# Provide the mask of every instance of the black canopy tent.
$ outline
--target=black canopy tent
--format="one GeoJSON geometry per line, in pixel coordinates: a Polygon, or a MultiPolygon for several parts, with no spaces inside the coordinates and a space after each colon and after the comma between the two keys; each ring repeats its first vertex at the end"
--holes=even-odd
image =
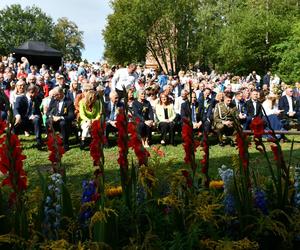
{"type": "Polygon", "coordinates": [[[23,56],[27,58],[30,64],[30,65],[34,65],[41,66],[42,64],[46,64],[47,66],[51,66],[55,69],[57,69],[62,63],[62,53],[59,51],[48,46],[45,42],[35,41],[27,41],[17,48],[15,48],[13,52],[15,53],[14,57],[19,61],[23,56]]]}

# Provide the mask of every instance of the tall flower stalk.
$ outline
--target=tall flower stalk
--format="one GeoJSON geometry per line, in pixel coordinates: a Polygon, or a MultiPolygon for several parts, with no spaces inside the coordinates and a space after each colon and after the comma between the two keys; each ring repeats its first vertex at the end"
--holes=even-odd
{"type": "Polygon", "coordinates": [[[50,127],[48,131],[47,140],[47,144],[49,152],[49,156],[48,158],[49,160],[52,164],[53,172],[56,173],[60,173],[65,179],[65,169],[62,163],[61,162],[62,157],[65,152],[63,145],[63,143],[61,137],[57,134],[55,132],[52,125],[50,125],[50,127]]]}
{"type": "Polygon", "coordinates": [[[203,135],[202,144],[204,155],[203,154],[203,159],[201,161],[202,167],[201,171],[204,175],[206,180],[205,181],[205,186],[208,187],[209,187],[209,182],[210,180],[208,172],[209,168],[209,149],[208,140],[208,136],[207,132],[204,132],[203,135]]]}
{"type": "Polygon", "coordinates": [[[105,162],[104,153],[104,146],[106,143],[105,129],[106,127],[105,121],[103,116],[101,116],[101,119],[93,122],[92,125],[91,129],[92,141],[90,145],[90,155],[92,156],[94,165],[96,169],[95,169],[94,173],[95,181],[97,187],[97,191],[100,196],[101,204],[103,207],[104,203],[104,181],[105,183],[104,174],[104,166],[105,162]]]}
{"type": "MultiPolygon", "coordinates": [[[[286,209],[289,204],[288,194],[289,188],[290,164],[287,166],[283,156],[282,147],[281,149],[280,143],[275,134],[273,129],[271,134],[274,139],[271,147],[276,165],[275,172],[270,159],[267,153],[265,145],[262,142],[262,136],[264,133],[264,122],[261,118],[257,117],[252,120],[250,127],[253,132],[254,136],[254,140],[257,148],[260,152],[264,154],[268,164],[267,165],[269,169],[276,192],[277,204],[278,208],[286,209]]],[[[293,144],[292,142],[291,153],[293,148],[293,144]]],[[[291,159],[291,154],[290,157],[291,159]]]]}
{"type": "Polygon", "coordinates": [[[1,187],[6,186],[10,187],[12,191],[9,196],[9,201],[10,205],[14,212],[15,227],[14,228],[15,232],[14,233],[22,237],[27,238],[28,236],[28,227],[26,211],[24,203],[25,201],[25,191],[27,188],[27,175],[23,167],[23,162],[26,158],[22,151],[19,139],[17,135],[13,134],[14,122],[14,118],[12,109],[8,100],[4,92],[0,89],[0,101],[5,103],[6,108],[7,107],[9,116],[6,124],[1,120],[0,129],[0,171],[4,176],[3,181],[2,179],[1,187]]]}
{"type": "Polygon", "coordinates": [[[118,137],[117,142],[119,150],[119,154],[118,161],[120,168],[121,181],[122,189],[125,190],[128,183],[128,165],[129,167],[128,158],[128,152],[129,148],[128,143],[129,139],[128,134],[128,115],[126,109],[120,109],[119,113],[117,116],[117,120],[116,124],[118,131],[118,137]]]}

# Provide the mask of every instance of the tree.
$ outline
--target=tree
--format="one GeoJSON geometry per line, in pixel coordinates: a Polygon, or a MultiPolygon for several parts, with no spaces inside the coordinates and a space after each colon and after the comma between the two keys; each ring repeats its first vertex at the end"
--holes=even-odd
{"type": "Polygon", "coordinates": [[[78,30],[78,27],[74,22],[70,21],[65,17],[58,19],[57,23],[54,27],[53,31],[52,44],[53,47],[59,50],[63,53],[64,58],[67,60],[75,60],[80,61],[81,59],[81,50],[84,49],[83,36],[83,32],[78,30]]]}
{"type": "Polygon", "coordinates": [[[132,62],[140,62],[145,60],[146,52],[147,52],[146,45],[146,37],[145,28],[144,24],[146,19],[141,16],[141,12],[139,10],[139,0],[116,0],[111,3],[114,13],[107,17],[107,26],[103,32],[103,36],[105,41],[105,56],[109,61],[113,63],[117,63],[126,64],[132,62]]]}
{"type": "Polygon", "coordinates": [[[218,52],[219,58],[219,69],[226,71],[230,71],[239,74],[245,74],[256,69],[259,73],[263,73],[270,69],[275,59],[272,55],[270,48],[283,40],[289,35],[290,29],[290,23],[294,20],[293,16],[296,10],[296,6],[293,0],[288,1],[274,0],[262,0],[256,1],[250,0],[244,1],[234,0],[227,13],[224,13],[224,26],[221,32],[221,44],[218,52]]]}
{"type": "Polygon", "coordinates": [[[23,10],[19,4],[9,6],[4,9],[0,10],[0,54],[7,54],[13,50],[13,48],[17,47],[23,43],[28,40],[44,41],[47,42],[51,41],[51,34],[53,26],[53,22],[51,17],[46,15],[40,8],[34,6],[32,7],[27,7],[23,10]]]}
{"type": "Polygon", "coordinates": [[[126,63],[134,61],[140,62],[145,60],[146,54],[149,51],[161,67],[167,70],[169,63],[174,73],[181,66],[185,66],[196,58],[191,56],[197,42],[195,29],[197,25],[194,15],[197,8],[198,0],[168,0],[164,1],[154,0],[117,0],[112,2],[112,7],[115,12],[108,17],[108,23],[103,33],[106,44],[105,55],[111,61],[115,63],[126,63]]]}
{"type": "Polygon", "coordinates": [[[293,24],[292,28],[291,35],[286,38],[285,40],[280,43],[275,45],[271,48],[274,55],[276,59],[273,66],[274,70],[278,71],[279,75],[283,81],[288,82],[288,83],[293,82],[300,81],[300,60],[299,62],[300,54],[300,22],[298,21],[293,24]]]}

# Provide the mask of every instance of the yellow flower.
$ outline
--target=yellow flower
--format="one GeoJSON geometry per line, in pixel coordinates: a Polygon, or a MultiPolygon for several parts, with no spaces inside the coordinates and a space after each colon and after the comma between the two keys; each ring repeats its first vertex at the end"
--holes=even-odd
{"type": "Polygon", "coordinates": [[[209,188],[214,189],[220,189],[224,187],[224,182],[221,180],[217,181],[219,180],[212,180],[214,181],[210,181],[209,186],[209,188]]]}
{"type": "Polygon", "coordinates": [[[113,197],[118,196],[122,194],[122,187],[120,186],[116,186],[118,187],[109,187],[105,189],[105,193],[107,197],[113,197]]]}

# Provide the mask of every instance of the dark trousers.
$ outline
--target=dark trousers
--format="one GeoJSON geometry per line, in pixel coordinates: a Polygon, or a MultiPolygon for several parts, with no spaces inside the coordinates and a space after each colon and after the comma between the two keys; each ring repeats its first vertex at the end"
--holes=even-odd
{"type": "Polygon", "coordinates": [[[151,127],[147,126],[144,122],[140,122],[139,124],[138,122],[138,131],[139,135],[143,138],[147,138],[150,142],[151,138],[151,131],[152,131],[151,127]]]}
{"type": "Polygon", "coordinates": [[[64,146],[69,146],[69,132],[71,129],[71,123],[65,120],[60,120],[56,122],[54,122],[49,119],[48,119],[46,123],[47,130],[47,132],[49,128],[52,121],[53,128],[55,131],[59,131],[61,135],[63,142],[64,146]]]}
{"type": "Polygon", "coordinates": [[[38,115],[38,117],[36,117],[32,120],[29,120],[28,117],[26,117],[22,118],[21,123],[17,124],[14,128],[14,132],[17,134],[23,133],[24,131],[33,132],[34,132],[36,140],[38,144],[41,144],[41,119],[38,115]]]}
{"type": "Polygon", "coordinates": [[[110,133],[113,132],[118,132],[118,129],[110,124],[111,123],[107,123],[106,125],[106,129],[105,134],[106,132],[105,136],[106,134],[107,141],[108,143],[108,138],[110,133]]]}
{"type": "Polygon", "coordinates": [[[125,96],[125,92],[123,90],[115,89],[118,95],[119,99],[120,100],[124,98],[125,96]]]}
{"type": "Polygon", "coordinates": [[[202,131],[208,133],[209,133],[211,129],[211,122],[207,120],[206,120],[202,122],[202,131]]]}
{"type": "Polygon", "coordinates": [[[170,144],[174,144],[174,136],[175,132],[174,127],[175,129],[175,123],[171,122],[160,122],[158,126],[158,128],[161,134],[161,140],[167,141],[166,140],[168,132],[169,134],[169,142],[170,144]]]}

